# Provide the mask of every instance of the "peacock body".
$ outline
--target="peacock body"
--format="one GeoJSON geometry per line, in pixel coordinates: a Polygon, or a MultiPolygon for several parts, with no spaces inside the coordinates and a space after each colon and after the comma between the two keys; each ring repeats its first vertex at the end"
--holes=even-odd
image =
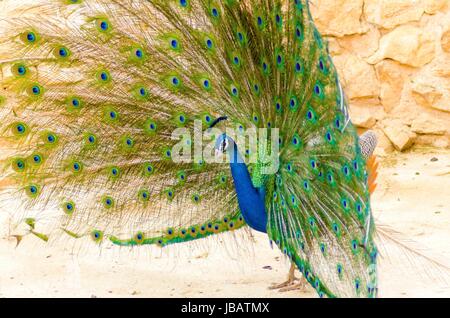
{"type": "Polygon", "coordinates": [[[377,296],[376,267],[377,250],[373,240],[375,230],[370,205],[371,180],[367,168],[368,153],[361,148],[356,130],[348,117],[344,95],[325,42],[313,23],[307,0],[251,0],[54,0],[47,4],[18,9],[8,20],[1,37],[0,143],[2,147],[0,191],[5,207],[15,219],[28,227],[27,233],[17,235],[18,241],[30,233],[44,240],[61,235],[75,239],[89,239],[98,244],[108,240],[119,246],[157,245],[161,247],[200,239],[249,226],[264,233],[290,258],[321,297],[377,296]],[[201,156],[188,156],[193,160],[173,160],[179,153],[177,145],[189,150],[198,146],[193,133],[174,139],[174,131],[210,134],[204,141],[219,158],[230,158],[230,162],[209,162],[201,156]],[[266,145],[258,140],[256,150],[239,141],[240,131],[267,128],[273,137],[266,145]],[[216,132],[225,126],[235,128],[236,136],[216,132]],[[274,171],[267,173],[263,169],[275,161],[279,163],[274,171]],[[270,156],[264,150],[276,145],[279,152],[270,156]]]}

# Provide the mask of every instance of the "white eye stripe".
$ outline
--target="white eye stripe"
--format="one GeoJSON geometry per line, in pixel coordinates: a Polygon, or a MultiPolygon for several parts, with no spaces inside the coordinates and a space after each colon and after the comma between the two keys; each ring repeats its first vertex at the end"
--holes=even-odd
{"type": "Polygon", "coordinates": [[[227,139],[224,139],[221,144],[220,149],[223,153],[224,152],[227,150],[229,143],[227,139]]]}

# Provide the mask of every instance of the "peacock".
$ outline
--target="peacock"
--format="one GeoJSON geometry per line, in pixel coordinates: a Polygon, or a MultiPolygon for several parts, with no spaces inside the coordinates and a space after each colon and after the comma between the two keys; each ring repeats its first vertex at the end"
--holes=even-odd
{"type": "Polygon", "coordinates": [[[267,235],[271,244],[276,245],[292,263],[291,278],[296,267],[320,297],[377,297],[377,248],[374,242],[375,226],[371,211],[370,196],[375,187],[376,165],[372,155],[377,138],[371,131],[360,137],[348,114],[346,98],[326,42],[314,24],[307,0],[53,0],[46,3],[20,7],[8,17],[0,34],[1,89],[0,94],[0,193],[3,206],[26,231],[16,235],[18,243],[30,234],[46,241],[55,237],[77,240],[89,240],[98,245],[110,240],[114,245],[133,247],[153,245],[163,248],[249,227],[267,235]]]}

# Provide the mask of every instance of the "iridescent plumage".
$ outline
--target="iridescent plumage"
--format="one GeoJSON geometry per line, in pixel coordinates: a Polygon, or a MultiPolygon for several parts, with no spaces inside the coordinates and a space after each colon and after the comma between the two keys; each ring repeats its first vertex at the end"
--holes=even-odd
{"type": "MultiPolygon", "coordinates": [[[[87,237],[98,243],[108,239],[118,245],[156,244],[162,246],[194,240],[247,226],[240,211],[233,178],[228,164],[210,164],[196,157],[193,163],[176,163],[172,160],[174,143],[170,133],[177,128],[194,129],[194,121],[199,119],[205,132],[217,118],[227,116],[227,124],[239,127],[279,128],[280,168],[275,174],[262,175],[260,161],[247,165],[254,187],[263,189],[267,214],[267,232],[270,238],[296,265],[320,296],[376,296],[376,250],[373,242],[374,224],[371,213],[366,159],[361,151],[356,130],[348,118],[344,95],[325,42],[313,23],[307,1],[251,0],[149,0],[60,0],[21,11],[21,18],[11,17],[1,38],[1,64],[3,68],[0,116],[1,142],[7,152],[2,160],[2,199],[7,198],[16,218],[28,224],[31,233],[43,239],[62,234],[79,239],[87,237]]],[[[243,145],[237,144],[243,156],[248,155],[243,145]]]]}

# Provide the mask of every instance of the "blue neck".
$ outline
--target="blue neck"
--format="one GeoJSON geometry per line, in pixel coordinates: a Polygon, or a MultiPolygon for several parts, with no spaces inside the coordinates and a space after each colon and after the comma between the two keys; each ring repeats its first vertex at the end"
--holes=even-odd
{"type": "Polygon", "coordinates": [[[239,206],[242,214],[247,224],[256,231],[266,233],[267,221],[267,215],[265,207],[265,188],[254,188],[251,177],[245,164],[234,141],[230,140],[233,149],[230,154],[230,165],[232,176],[234,180],[235,188],[237,194],[239,206]]]}

